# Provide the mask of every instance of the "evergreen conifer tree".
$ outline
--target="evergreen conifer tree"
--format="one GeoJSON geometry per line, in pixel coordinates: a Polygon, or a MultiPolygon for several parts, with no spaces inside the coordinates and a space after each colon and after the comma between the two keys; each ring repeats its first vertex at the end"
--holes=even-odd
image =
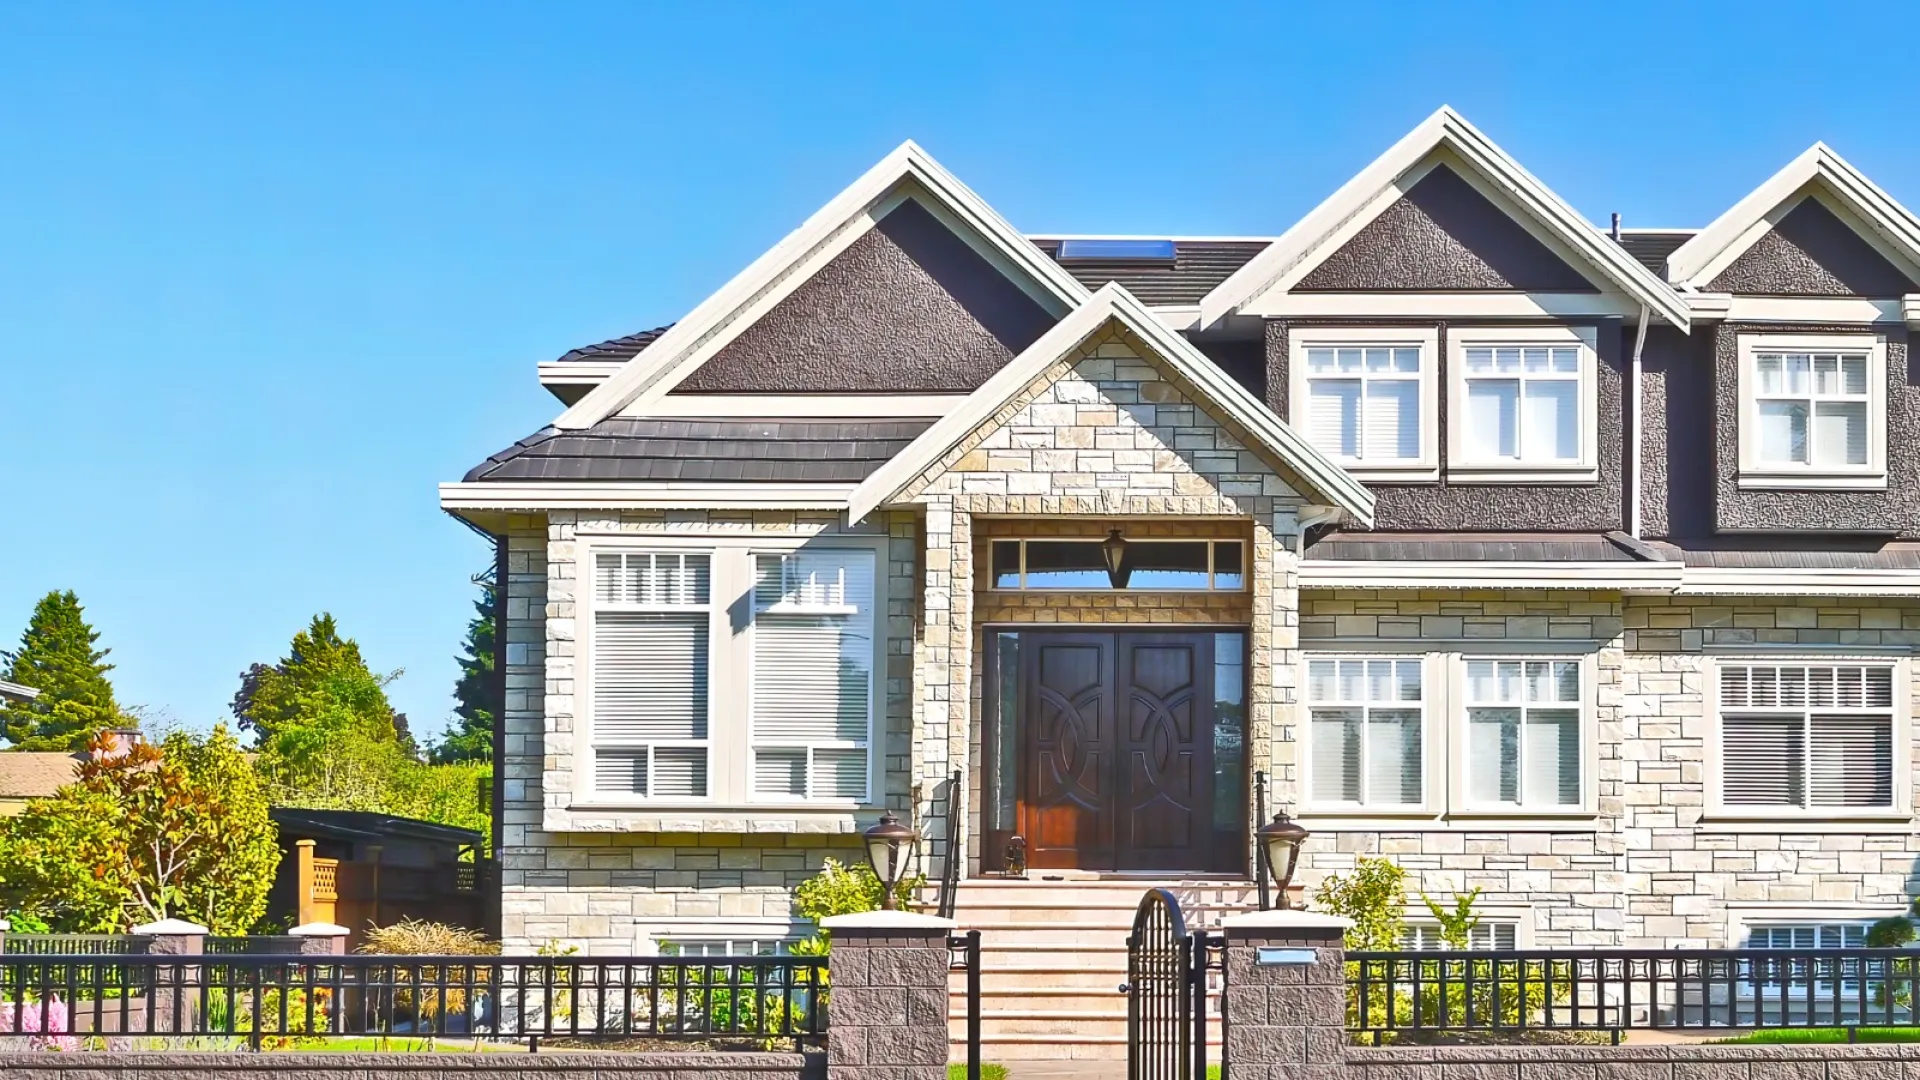
{"type": "Polygon", "coordinates": [[[430,751],[431,761],[441,764],[466,761],[487,762],[492,758],[492,730],[500,711],[499,686],[496,680],[496,631],[494,617],[497,584],[488,577],[479,579],[483,594],[474,603],[476,615],[469,621],[463,655],[457,658],[462,673],[455,686],[457,722],[430,751]]]}
{"type": "Polygon", "coordinates": [[[96,732],[125,723],[106,673],[114,666],[104,662],[110,650],[96,648],[100,635],[85,619],[84,610],[73,590],[50,592],[36,604],[18,650],[0,655],[6,662],[7,680],[41,691],[32,703],[13,703],[0,710],[0,728],[13,750],[62,751],[83,749],[96,732]]]}

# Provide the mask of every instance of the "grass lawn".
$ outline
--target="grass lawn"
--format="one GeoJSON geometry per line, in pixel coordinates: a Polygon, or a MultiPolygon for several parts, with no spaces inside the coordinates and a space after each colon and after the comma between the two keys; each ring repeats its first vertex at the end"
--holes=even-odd
{"type": "MultiPolygon", "coordinates": [[[[982,1080],[1006,1080],[1008,1075],[1006,1066],[1000,1064],[983,1062],[981,1066],[981,1074],[982,1080]]],[[[949,1065],[948,1074],[949,1080],[966,1080],[967,1074],[965,1063],[949,1065]]]]}
{"type": "MultiPolygon", "coordinates": [[[[1800,1045],[1825,1044],[1843,1044],[1849,1042],[1848,1030],[1843,1028],[1794,1028],[1756,1031],[1743,1036],[1716,1041],[1727,1044],[1800,1045]]],[[[1854,1041],[1861,1043],[1893,1043],[1920,1042],[1920,1027],[1863,1027],[1854,1030],[1854,1041]]]]}
{"type": "Polygon", "coordinates": [[[465,1053],[526,1053],[526,1047],[501,1046],[487,1047],[484,1043],[476,1045],[474,1039],[463,1037],[445,1037],[435,1040],[403,1035],[389,1036],[328,1037],[317,1041],[284,1048],[292,1052],[465,1053]]]}

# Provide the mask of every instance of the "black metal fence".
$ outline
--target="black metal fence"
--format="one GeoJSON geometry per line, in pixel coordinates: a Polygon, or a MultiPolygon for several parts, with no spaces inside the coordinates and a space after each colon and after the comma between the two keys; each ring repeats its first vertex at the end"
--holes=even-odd
{"type": "Polygon", "coordinates": [[[437,957],[261,955],[239,954],[192,956],[71,954],[0,956],[0,1049],[15,1035],[63,1049],[142,1047],[138,1040],[157,1037],[223,1040],[257,1049],[309,1044],[343,1036],[466,1037],[522,1043],[535,1050],[544,1041],[611,1043],[672,1039],[766,1050],[818,1046],[826,1033],[826,959],[822,957],[437,957]]]}
{"type": "Polygon", "coordinates": [[[965,973],[964,996],[966,1013],[965,1022],[965,1080],[981,1080],[982,1073],[981,952],[981,931],[975,930],[948,937],[949,971],[965,973]]]}
{"type": "Polygon", "coordinates": [[[1920,991],[1920,952],[1898,949],[1748,950],[1553,950],[1434,952],[1360,952],[1348,954],[1349,1029],[1371,1038],[1440,1038],[1463,1032],[1602,1031],[1617,1039],[1627,1029],[1715,1030],[1802,1027],[1914,1026],[1916,991],[1920,991]]]}

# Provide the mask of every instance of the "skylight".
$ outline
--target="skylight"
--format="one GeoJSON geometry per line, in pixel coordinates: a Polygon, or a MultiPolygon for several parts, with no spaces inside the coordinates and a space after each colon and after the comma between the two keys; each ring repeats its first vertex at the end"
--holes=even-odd
{"type": "Polygon", "coordinates": [[[1171,240],[1137,239],[1067,239],[1060,241],[1056,256],[1057,260],[1148,261],[1173,262],[1176,257],[1176,243],[1171,240]]]}

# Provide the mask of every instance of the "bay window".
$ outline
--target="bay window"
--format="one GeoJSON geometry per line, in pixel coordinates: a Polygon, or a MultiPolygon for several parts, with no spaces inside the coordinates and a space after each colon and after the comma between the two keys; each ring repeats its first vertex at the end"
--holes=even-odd
{"type": "Polygon", "coordinates": [[[1723,662],[1719,669],[1720,773],[1719,802],[1726,810],[1842,814],[1852,812],[1893,812],[1896,806],[1896,743],[1895,672],[1892,663],[1771,663],[1723,662]]]}
{"type": "Polygon", "coordinates": [[[846,807],[869,804],[875,796],[873,747],[878,715],[879,552],[871,542],[765,544],[743,538],[701,544],[588,542],[582,565],[590,577],[581,614],[586,753],[575,790],[590,802],[606,804],[775,804],[846,807]]]}
{"type": "Polygon", "coordinates": [[[1876,487],[1885,485],[1885,348],[1875,335],[1744,335],[1739,338],[1740,446],[1741,482],[1746,486],[1876,487]]]}
{"type": "Polygon", "coordinates": [[[1437,465],[1436,384],[1437,331],[1429,329],[1300,328],[1294,332],[1291,362],[1291,421],[1315,446],[1347,468],[1376,479],[1430,479],[1437,465]]]}
{"type": "Polygon", "coordinates": [[[1591,328],[1544,327],[1538,328],[1459,328],[1449,332],[1453,355],[1448,473],[1490,480],[1587,480],[1597,477],[1597,421],[1595,333],[1591,328]]]}

